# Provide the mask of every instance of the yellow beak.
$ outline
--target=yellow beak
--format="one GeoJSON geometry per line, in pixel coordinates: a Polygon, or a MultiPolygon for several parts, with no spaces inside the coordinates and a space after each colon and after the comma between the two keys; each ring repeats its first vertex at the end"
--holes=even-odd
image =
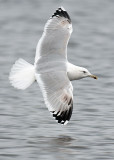
{"type": "Polygon", "coordinates": [[[97,80],[98,78],[98,77],[94,75],[92,75],[88,76],[97,80]]]}

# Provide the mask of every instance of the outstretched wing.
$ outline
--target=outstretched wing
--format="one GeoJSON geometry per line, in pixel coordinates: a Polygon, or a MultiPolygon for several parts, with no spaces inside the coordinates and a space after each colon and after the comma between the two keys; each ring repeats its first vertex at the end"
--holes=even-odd
{"type": "Polygon", "coordinates": [[[72,32],[72,27],[71,20],[68,14],[63,7],[59,8],[58,8],[54,14],[52,16],[47,22],[44,28],[44,31],[42,36],[38,43],[36,50],[36,54],[35,61],[36,63],[37,61],[40,57],[49,55],[50,54],[60,54],[66,58],[67,58],[67,46],[70,36],[72,32]]]}
{"type": "Polygon", "coordinates": [[[36,76],[37,82],[38,82],[42,92],[46,106],[47,106],[49,111],[53,114],[53,116],[58,122],[59,123],[63,124],[67,124],[71,117],[73,108],[73,88],[71,82],[69,80],[65,71],[60,71],[54,72],[54,71],[52,72],[48,72],[44,74],[36,74],[36,76]]]}

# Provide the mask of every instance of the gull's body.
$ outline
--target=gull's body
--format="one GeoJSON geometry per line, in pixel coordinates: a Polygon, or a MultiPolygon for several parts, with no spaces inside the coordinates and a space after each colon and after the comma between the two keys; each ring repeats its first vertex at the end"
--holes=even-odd
{"type": "Polygon", "coordinates": [[[72,25],[71,20],[68,14],[64,9],[63,7],[59,8],[58,8],[54,14],[48,21],[45,26],[43,34],[37,45],[34,65],[32,65],[22,59],[19,59],[14,65],[11,70],[10,76],[9,78],[12,85],[16,88],[21,89],[25,89],[31,85],[35,80],[37,81],[39,85],[43,95],[45,103],[48,109],[53,115],[58,122],[58,123],[65,124],[70,120],[72,114],[73,106],[73,88],[71,82],[73,80],[77,80],[86,77],[92,77],[96,79],[96,76],[91,75],[91,73],[86,69],[85,68],[76,66],[68,62],[67,57],[67,46],[70,36],[72,32],[72,25]]]}

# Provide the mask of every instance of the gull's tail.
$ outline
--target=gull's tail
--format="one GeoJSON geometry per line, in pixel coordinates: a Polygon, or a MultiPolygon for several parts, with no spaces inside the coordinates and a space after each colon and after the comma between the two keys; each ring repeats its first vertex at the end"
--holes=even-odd
{"type": "Polygon", "coordinates": [[[10,82],[12,86],[18,89],[22,89],[23,90],[29,87],[35,80],[35,70],[34,65],[31,64],[20,58],[21,59],[18,59],[12,67],[11,70],[9,77],[10,82]]]}

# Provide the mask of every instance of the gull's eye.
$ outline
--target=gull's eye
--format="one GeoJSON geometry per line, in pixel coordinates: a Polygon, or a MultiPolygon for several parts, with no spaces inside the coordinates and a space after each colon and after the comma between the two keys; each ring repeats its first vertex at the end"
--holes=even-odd
{"type": "Polygon", "coordinates": [[[83,73],[86,73],[86,71],[83,71],[83,73]]]}

